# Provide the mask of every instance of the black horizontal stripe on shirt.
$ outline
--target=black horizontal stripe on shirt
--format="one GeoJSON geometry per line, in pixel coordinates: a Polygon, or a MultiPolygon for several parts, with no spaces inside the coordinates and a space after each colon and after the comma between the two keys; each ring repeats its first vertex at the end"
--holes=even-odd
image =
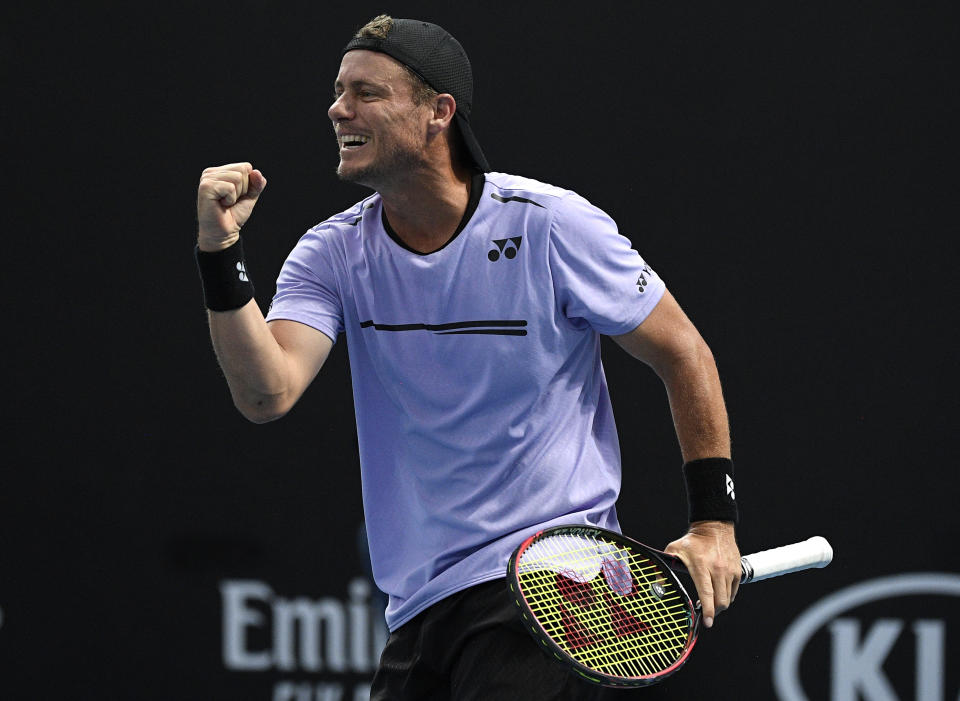
{"type": "Polygon", "coordinates": [[[468,329],[466,330],[452,331],[434,332],[438,335],[467,334],[507,335],[522,336],[528,335],[526,330],[506,329],[468,329]]]}
{"type": "Polygon", "coordinates": [[[441,335],[456,334],[473,334],[514,335],[523,336],[527,334],[526,330],[515,328],[527,326],[527,320],[483,320],[454,322],[439,324],[414,323],[410,324],[384,324],[368,320],[360,323],[361,328],[373,328],[379,331],[406,331],[427,330],[441,335]]]}

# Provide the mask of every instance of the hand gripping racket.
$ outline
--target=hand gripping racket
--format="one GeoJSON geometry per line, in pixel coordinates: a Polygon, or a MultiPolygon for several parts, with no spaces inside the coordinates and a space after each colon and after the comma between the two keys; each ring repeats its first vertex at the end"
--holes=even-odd
{"type": "MultiPolygon", "coordinates": [[[[585,526],[562,526],[543,530],[520,544],[508,563],[507,583],[522,614],[525,626],[550,654],[592,682],[610,687],[639,687],[653,684],[672,674],[684,664],[696,641],[700,617],[699,603],[695,605],[675,573],[687,573],[680,559],[608,530],[585,526]]],[[[829,564],[833,556],[831,545],[818,535],[808,540],[742,557],[742,584],[829,564]]]]}

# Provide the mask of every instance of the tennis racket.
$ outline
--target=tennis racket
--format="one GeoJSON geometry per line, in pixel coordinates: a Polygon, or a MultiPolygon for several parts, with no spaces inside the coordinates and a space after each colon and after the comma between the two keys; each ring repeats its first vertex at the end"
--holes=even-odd
{"type": "MultiPolygon", "coordinates": [[[[696,606],[676,574],[687,572],[680,559],[608,530],[585,526],[562,526],[543,530],[521,543],[508,563],[507,582],[527,628],[551,655],[591,682],[610,687],[639,687],[654,684],[680,669],[696,643],[700,618],[699,601],[696,606]]],[[[826,539],[817,535],[808,540],[742,557],[742,584],[810,568],[827,566],[832,559],[832,548],[826,539]]]]}

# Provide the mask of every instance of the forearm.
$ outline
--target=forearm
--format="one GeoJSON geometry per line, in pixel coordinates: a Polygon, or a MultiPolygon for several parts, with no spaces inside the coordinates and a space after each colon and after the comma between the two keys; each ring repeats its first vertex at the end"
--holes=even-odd
{"type": "Polygon", "coordinates": [[[227,381],[235,405],[244,416],[254,422],[261,423],[278,418],[288,411],[290,404],[287,360],[283,349],[272,334],[255,300],[251,300],[245,306],[230,311],[220,312],[208,311],[211,338],[217,358],[227,381]]]}
{"type": "Polygon", "coordinates": [[[721,383],[713,356],[708,346],[701,339],[685,352],[658,368],[658,373],[666,388],[673,421],[684,462],[711,457],[731,457],[731,446],[728,417],[722,393],[721,383]]]}
{"type": "MultiPolygon", "coordinates": [[[[649,317],[631,333],[616,337],[615,341],[635,357],[649,364],[664,383],[684,463],[707,458],[731,458],[731,451],[728,419],[718,373],[712,352],[668,291],[649,317]]],[[[714,616],[728,607],[736,594],[740,575],[739,554],[735,539],[736,509],[717,508],[717,492],[733,501],[732,484],[722,481],[704,484],[701,480],[691,498],[689,485],[691,529],[685,536],[667,546],[666,551],[681,558],[690,570],[700,596],[706,625],[712,625],[714,616]]],[[[725,506],[721,495],[720,506],[725,506]]]]}
{"type": "MultiPolygon", "coordinates": [[[[702,474],[687,483],[691,523],[687,534],[667,547],[666,551],[681,557],[687,564],[696,585],[703,609],[705,626],[712,627],[715,616],[729,607],[736,595],[740,577],[740,557],[735,534],[736,508],[734,503],[730,521],[715,513],[716,495],[710,491],[703,493],[704,481],[702,474]],[[709,515],[696,516],[707,506],[709,515]]],[[[701,340],[683,361],[669,365],[661,374],[666,387],[684,463],[705,458],[729,458],[731,454],[728,418],[715,361],[706,343],[701,340]]],[[[723,489],[722,477],[712,489],[723,489]]]]}

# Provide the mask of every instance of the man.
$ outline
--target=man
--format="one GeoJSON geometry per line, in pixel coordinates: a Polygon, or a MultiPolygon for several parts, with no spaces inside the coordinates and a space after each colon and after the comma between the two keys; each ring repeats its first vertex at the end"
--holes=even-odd
{"type": "Polygon", "coordinates": [[[386,615],[391,634],[373,685],[372,698],[538,699],[599,698],[610,692],[575,679],[543,654],[522,627],[503,583],[507,557],[524,538],[546,526],[576,523],[619,529],[614,506],[620,487],[620,452],[600,357],[599,333],[610,335],[628,352],[653,368],[665,384],[681,449],[689,498],[690,531],[667,547],[692,569],[707,627],[735,598],[741,568],[733,531],[737,507],[725,486],[732,475],[727,418],[715,364],[705,343],[663,284],[605,214],[572,192],[516,176],[491,172],[470,125],[473,74],[461,44],[435,24],[380,16],[362,28],[344,50],[329,114],[339,146],[339,178],[372,188],[376,193],[307,232],[285,262],[266,321],[260,312],[245,274],[239,233],[267,182],[263,174],[245,162],[205,170],[198,190],[198,256],[214,346],[237,408],[253,422],[267,422],[287,414],[318,373],[339,333],[346,334],[353,379],[365,511],[374,576],[390,598],[386,615]]]}

